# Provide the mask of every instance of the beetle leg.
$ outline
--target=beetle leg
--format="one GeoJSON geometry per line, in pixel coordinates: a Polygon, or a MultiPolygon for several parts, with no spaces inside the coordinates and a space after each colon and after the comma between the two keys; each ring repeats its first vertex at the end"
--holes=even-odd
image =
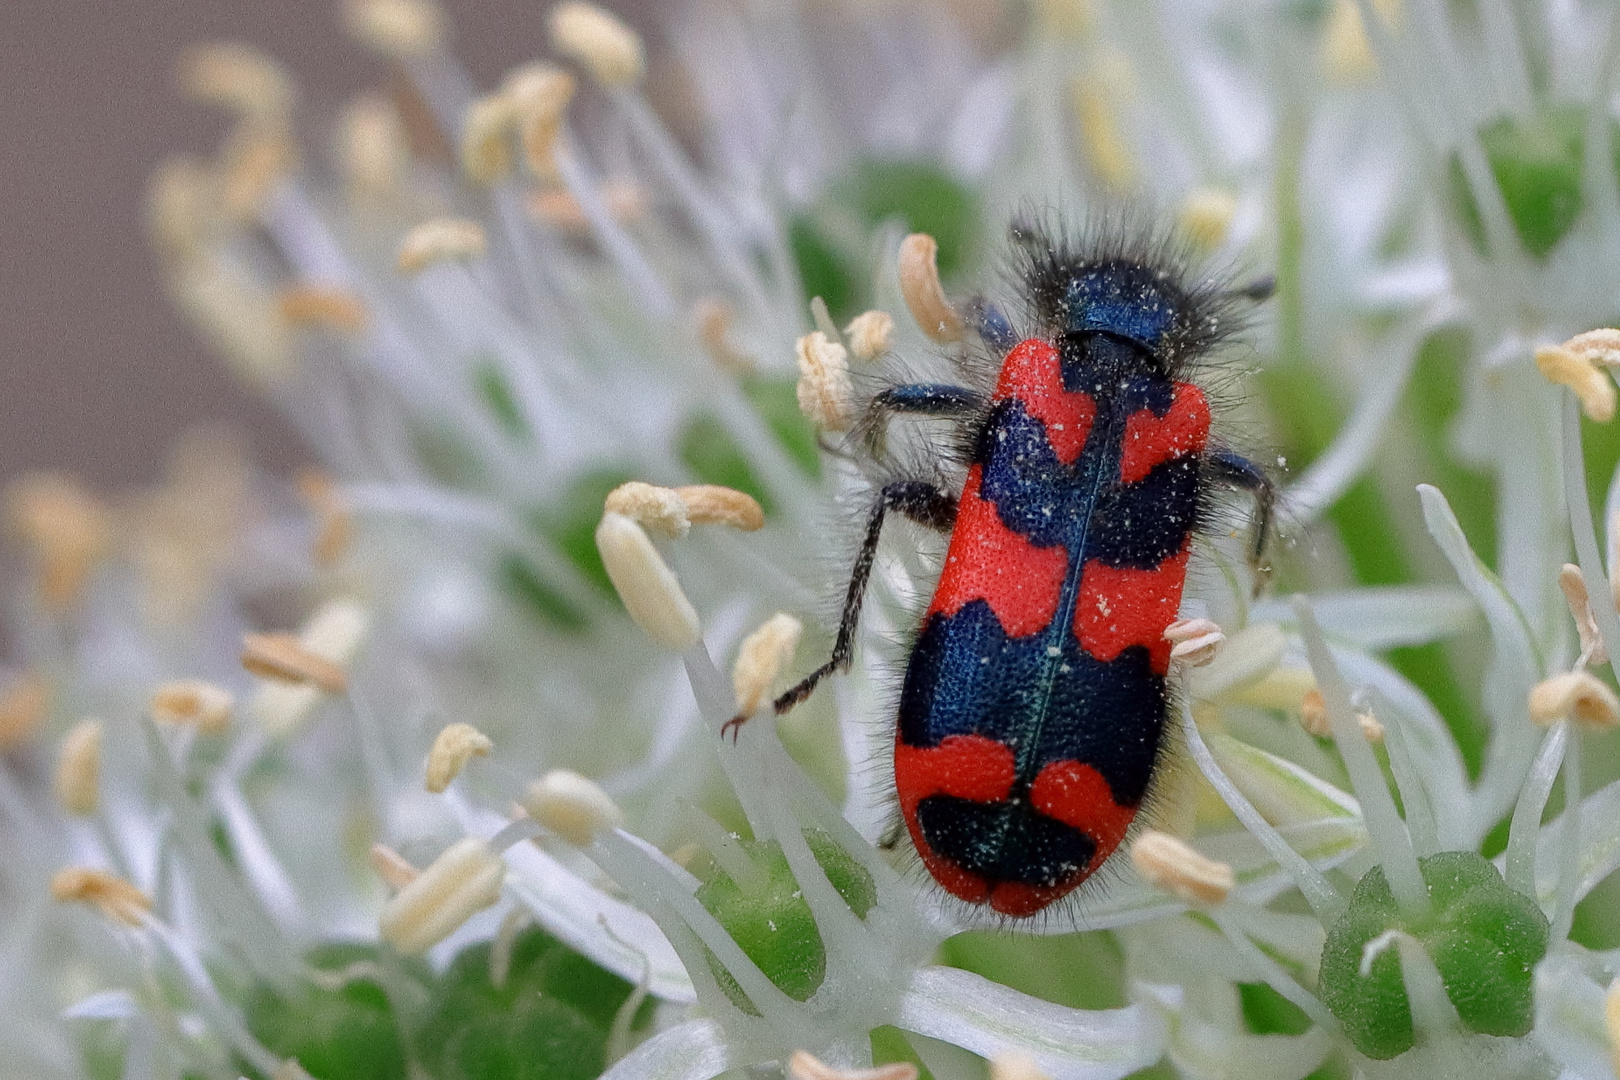
{"type": "Polygon", "coordinates": [[[884,457],[888,423],[891,416],[898,414],[938,418],[960,418],[970,416],[982,407],[984,401],[978,393],[968,388],[950,384],[916,383],[893,386],[875,395],[867,406],[855,433],[873,458],[884,457]]]}
{"type": "Polygon", "coordinates": [[[864,538],[855,560],[833,649],[829,660],[773,701],[774,712],[782,715],[807,698],[824,678],[836,671],[847,670],[853,655],[854,641],[863,602],[886,514],[892,511],[933,529],[946,532],[954,525],[957,509],[957,498],[924,481],[894,481],[881,489],[869,518],[864,538]]]}
{"type": "Polygon", "coordinates": [[[1262,469],[1247,459],[1227,451],[1215,450],[1208,457],[1208,472],[1212,480],[1249,492],[1255,500],[1255,515],[1250,559],[1255,578],[1255,590],[1257,594],[1269,578],[1270,568],[1264,559],[1271,537],[1277,492],[1274,480],[1262,469]]]}

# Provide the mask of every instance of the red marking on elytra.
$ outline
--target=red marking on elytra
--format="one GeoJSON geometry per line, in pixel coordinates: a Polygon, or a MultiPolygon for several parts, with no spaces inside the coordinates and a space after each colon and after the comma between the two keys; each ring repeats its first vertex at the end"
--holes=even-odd
{"type": "Polygon", "coordinates": [[[1040,548],[1004,525],[994,504],[980,497],[981,465],[971,466],[959,505],[945,566],[927,615],[955,615],[967,602],[984,598],[1009,637],[1023,637],[1046,628],[1056,612],[1068,560],[1068,551],[1060,546],[1040,548]]]}
{"type": "Polygon", "coordinates": [[[897,741],[895,756],[895,780],[903,818],[920,855],[931,874],[951,894],[971,903],[983,903],[990,895],[990,887],[983,877],[969,872],[934,852],[926,841],[916,817],[917,804],[925,797],[942,794],[986,803],[998,801],[1008,796],[1015,778],[1013,750],[1001,742],[975,734],[948,735],[935,747],[914,747],[897,741]]]}
{"type": "Polygon", "coordinates": [[[1013,917],[1027,917],[1033,915],[1074,889],[1085,878],[1083,873],[1051,886],[1040,886],[1018,882],[1004,882],[997,884],[990,894],[989,901],[991,908],[1001,914],[1013,917]]]}
{"type": "Polygon", "coordinates": [[[1062,382],[1061,360],[1057,349],[1047,341],[1031,337],[1015,346],[1004,359],[993,401],[1016,398],[1022,402],[1027,413],[1044,424],[1047,439],[1061,463],[1072,464],[1085,446],[1095,415],[1095,402],[1087,393],[1066,391],[1062,382]]]}
{"type": "Polygon", "coordinates": [[[1147,647],[1154,672],[1167,673],[1172,644],[1163,638],[1164,630],[1177,619],[1191,545],[1189,539],[1178,553],[1151,570],[1108,567],[1098,560],[1087,561],[1083,568],[1072,628],[1084,651],[1099,661],[1110,662],[1131,644],[1147,647]]]}
{"type": "Polygon", "coordinates": [[[1207,401],[1200,388],[1188,383],[1176,383],[1171,406],[1161,418],[1145,407],[1133,413],[1127,418],[1121,458],[1121,479],[1123,483],[1132,483],[1145,478],[1159,463],[1202,452],[1207,441],[1211,419],[1207,401]]]}
{"type": "Polygon", "coordinates": [[[1060,760],[1046,765],[1037,776],[1030,790],[1031,804],[1041,813],[1085,833],[1097,846],[1086,873],[1108,858],[1119,845],[1136,813],[1136,808],[1118,805],[1106,779],[1093,766],[1072,760],[1060,760]]]}
{"type": "Polygon", "coordinates": [[[927,796],[943,794],[978,802],[995,802],[1008,796],[1015,778],[1013,750],[1004,743],[978,734],[952,734],[933,747],[914,747],[898,741],[895,756],[895,777],[902,813],[909,819],[913,817],[918,803],[927,796]]]}

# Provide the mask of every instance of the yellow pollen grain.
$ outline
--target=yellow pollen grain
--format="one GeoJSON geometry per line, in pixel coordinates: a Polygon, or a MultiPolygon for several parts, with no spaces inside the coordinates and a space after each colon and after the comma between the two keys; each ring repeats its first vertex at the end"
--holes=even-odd
{"type": "Polygon", "coordinates": [[[907,235],[901,244],[898,256],[898,272],[901,291],[909,312],[920,329],[934,342],[946,344],[959,340],[965,330],[960,314],[947,302],[937,267],[938,243],[932,236],[922,233],[907,235]]]}
{"type": "Polygon", "coordinates": [[[1154,830],[1145,830],[1131,846],[1131,862],[1149,883],[1193,905],[1217,905],[1225,901],[1235,883],[1233,868],[1228,864],[1207,858],[1184,842],[1168,834],[1154,830]]]}
{"type": "Polygon", "coordinates": [[[371,866],[388,887],[396,892],[406,887],[420,874],[420,870],[412,864],[392,848],[381,843],[376,843],[371,846],[368,855],[371,866]]]}
{"type": "Polygon", "coordinates": [[[1201,250],[1208,251],[1215,249],[1224,241],[1238,208],[1237,196],[1228,190],[1216,188],[1201,188],[1194,191],[1184,199],[1178,211],[1178,223],[1183,234],[1201,250]]]}
{"type": "Polygon", "coordinates": [[[691,485],[675,488],[676,493],[686,506],[687,514],[693,524],[718,524],[746,532],[756,531],[765,525],[762,506],[751,496],[738,490],[718,485],[691,485]]]}
{"type": "Polygon", "coordinates": [[[83,816],[94,813],[99,804],[100,759],[104,725],[98,720],[87,718],[76,724],[64,738],[59,754],[54,780],[54,790],[58,801],[66,813],[83,816]]]}
{"type": "Polygon", "coordinates": [[[853,357],[863,362],[872,362],[890,351],[894,326],[893,317],[885,311],[869,310],[856,317],[845,329],[844,334],[853,357]]]}
{"type": "Polygon", "coordinates": [[[523,801],[524,809],[534,820],[574,845],[590,844],[598,833],[622,826],[624,820],[622,811],[600,786],[581,774],[565,769],[556,769],[530,784],[523,801]]]}
{"type": "Polygon", "coordinates": [[[234,697],[230,692],[217,685],[201,679],[182,679],[164,682],[154,691],[148,705],[148,710],[153,719],[166,724],[192,726],[203,734],[218,735],[227,730],[234,707],[234,697]]]}
{"type": "Polygon", "coordinates": [[[731,307],[724,299],[710,297],[698,301],[693,310],[693,321],[696,326],[699,338],[711,359],[722,371],[738,376],[752,374],[757,370],[757,360],[735,343],[731,335],[735,315],[731,307]]]}
{"type": "Polygon", "coordinates": [[[466,177],[475,184],[489,186],[509,176],[514,168],[513,139],[517,117],[516,104],[506,94],[495,94],[476,99],[469,104],[464,112],[458,160],[466,177]]]}
{"type": "Polygon", "coordinates": [[[17,748],[32,740],[43,724],[49,707],[52,695],[49,682],[38,672],[26,672],[12,679],[0,692],[0,751],[17,748]]]}
{"type": "Polygon", "coordinates": [[[854,412],[853,391],[848,372],[847,352],[843,346],[831,342],[825,333],[816,331],[799,338],[796,349],[799,378],[795,389],[800,410],[822,431],[846,431],[853,421],[854,412]]]}
{"type": "Polygon", "coordinates": [[[789,1080],[917,1080],[919,1073],[915,1065],[907,1062],[893,1063],[870,1068],[847,1069],[836,1068],[823,1062],[805,1050],[797,1050],[792,1054],[788,1063],[787,1074],[789,1080]]]}
{"type": "Polygon", "coordinates": [[[391,196],[400,190],[408,174],[410,159],[409,141],[403,118],[389,96],[376,92],[364,92],[356,97],[344,111],[338,123],[337,154],[351,201],[359,203],[391,196]]]}
{"type": "Polygon", "coordinates": [[[1615,383],[1589,356],[1562,346],[1541,346],[1536,349],[1535,362],[1541,374],[1551,382],[1568,387],[1575,394],[1587,416],[1596,422],[1607,422],[1613,419],[1616,410],[1617,394],[1615,383]]]}
{"type": "Polygon", "coordinates": [[[296,94],[292,77],[280,63],[258,48],[239,42],[221,42],[195,46],[187,50],[180,59],[178,74],[181,91],[194,101],[227,109],[247,121],[257,124],[283,125],[289,120],[296,94]]]}
{"type": "Polygon", "coordinates": [[[745,639],[741,646],[733,672],[733,684],[739,716],[752,716],[766,699],[782,668],[791,662],[802,633],[800,621],[784,613],[776,613],[745,639]]]}
{"type": "Polygon", "coordinates": [[[81,867],[70,867],[56,872],[50,883],[50,891],[53,899],[59,902],[78,902],[94,906],[110,920],[132,927],[140,927],[152,907],[152,901],[146,894],[127,881],[103,870],[81,867]]]}
{"type": "Polygon", "coordinates": [[[1561,568],[1558,582],[1578,631],[1582,655],[1587,663],[1600,665],[1607,662],[1608,654],[1604,648],[1581,570],[1578,565],[1565,563],[1561,568]]]}
{"type": "Polygon", "coordinates": [[[347,686],[347,675],[342,667],[308,648],[295,635],[282,633],[250,633],[245,635],[241,660],[242,666],[251,673],[270,680],[292,684],[309,684],[329,693],[343,693],[347,686]]]}
{"type": "Polygon", "coordinates": [[[442,729],[437,736],[429,752],[425,772],[425,785],[427,790],[434,793],[444,792],[473,756],[487,756],[493,748],[493,741],[468,723],[453,723],[442,729]]]}
{"type": "Polygon", "coordinates": [[[58,613],[75,605],[81,599],[95,571],[110,548],[113,528],[112,513],[77,480],[65,473],[28,473],[6,486],[4,502],[8,527],[28,544],[39,563],[39,599],[49,609],[58,613]]]}
{"type": "Polygon", "coordinates": [[[632,85],[641,79],[645,66],[643,46],[639,36],[623,21],[605,9],[579,0],[567,0],[551,10],[549,27],[553,48],[584,66],[598,82],[607,87],[622,87],[632,85]]]}
{"type": "Polygon", "coordinates": [[[332,287],[310,284],[295,284],[281,288],[276,297],[277,307],[283,320],[293,327],[330,330],[356,335],[365,330],[369,321],[368,312],[363,302],[354,294],[332,287]]]}
{"type": "Polygon", "coordinates": [[[989,1061],[989,1072],[990,1080],[1051,1080],[1050,1076],[1041,1069],[1037,1061],[1027,1054],[1016,1051],[998,1053],[989,1061]]]}
{"type": "Polygon", "coordinates": [[[400,271],[407,274],[419,273],[433,263],[450,260],[466,261],[483,256],[487,249],[487,239],[483,227],[475,221],[455,218],[437,218],[420,224],[410,231],[401,242],[397,254],[397,265],[400,271]]]}
{"type": "Polygon", "coordinates": [[[653,640],[675,651],[683,652],[699,641],[700,620],[676,578],[643,529],[632,517],[605,511],[595,533],[595,541],[605,569],[628,614],[653,640]]]}
{"type": "Polygon", "coordinates": [[[1620,724],[1620,698],[1603,682],[1587,671],[1559,673],[1535,685],[1529,695],[1529,711],[1531,720],[1542,727],[1568,719],[1589,730],[1608,730],[1620,724]]]}
{"type": "Polygon", "coordinates": [[[403,60],[427,55],[442,48],[445,38],[445,18],[439,6],[431,0],[348,0],[344,7],[344,21],[349,32],[360,42],[383,56],[403,60]]]}
{"type": "Polygon", "coordinates": [[[355,532],[353,519],[336,483],[327,474],[315,469],[304,469],[299,472],[296,482],[299,493],[316,517],[316,535],[312,548],[312,557],[318,566],[328,568],[336,564],[353,545],[355,532]]]}
{"type": "Polygon", "coordinates": [[[680,539],[688,534],[691,524],[686,504],[675,490],[633,480],[612,490],[604,501],[605,512],[623,515],[636,521],[650,534],[666,539],[680,539]]]}

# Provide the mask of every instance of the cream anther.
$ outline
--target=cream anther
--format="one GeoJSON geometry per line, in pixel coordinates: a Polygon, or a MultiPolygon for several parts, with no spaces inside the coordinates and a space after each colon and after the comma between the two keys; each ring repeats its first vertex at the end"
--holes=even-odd
{"type": "Polygon", "coordinates": [[[352,35],[360,42],[383,56],[402,60],[422,56],[440,49],[445,41],[445,18],[438,5],[430,0],[347,0],[344,13],[346,25],[352,35]]]}
{"type": "Polygon", "coordinates": [[[616,488],[606,496],[604,507],[607,512],[626,516],[636,521],[649,533],[664,539],[680,539],[688,534],[691,524],[686,504],[675,490],[632,480],[616,488]]]}
{"type": "Polygon", "coordinates": [[[797,359],[800,376],[796,388],[798,402],[802,411],[821,431],[844,431],[852,424],[854,411],[853,390],[849,378],[847,352],[843,346],[831,342],[825,333],[817,331],[801,337],[797,343],[797,359]]]}
{"type": "Polygon", "coordinates": [[[179,81],[182,92],[195,101],[221,107],[252,123],[281,126],[289,121],[295,97],[293,80],[282,65],[258,48],[239,42],[221,42],[192,47],[182,55],[179,66],[179,81]]]}
{"type": "Polygon", "coordinates": [[[408,233],[401,243],[397,255],[397,265],[400,271],[407,274],[416,274],[435,262],[454,260],[466,261],[482,256],[487,249],[486,233],[481,225],[468,219],[436,218],[417,226],[408,233]]]}
{"type": "Polygon", "coordinates": [[[568,0],[552,9],[549,23],[552,42],[557,51],[583,65],[600,84],[609,87],[628,86],[640,80],[644,69],[644,53],[641,39],[626,23],[605,9],[579,0],[568,0]]]}
{"type": "Polygon", "coordinates": [[[1207,858],[1179,839],[1159,831],[1146,830],[1136,839],[1130,850],[1132,862],[1145,879],[1155,886],[1193,905],[1217,905],[1224,902],[1235,883],[1233,868],[1228,864],[1207,858]]]}
{"type": "Polygon", "coordinates": [[[863,362],[871,362],[889,352],[894,328],[894,318],[883,310],[869,310],[856,317],[845,329],[844,334],[851,352],[855,358],[863,362]]]}
{"type": "Polygon", "coordinates": [[[1542,375],[1550,381],[1567,387],[1574,392],[1585,414],[1594,421],[1605,422],[1612,420],[1616,412],[1617,392],[1615,383],[1588,355],[1563,346],[1546,345],[1535,350],[1535,362],[1542,375]]]}
{"type": "Polygon", "coordinates": [[[110,920],[131,927],[140,927],[153,906],[150,897],[127,881],[103,870],[73,866],[57,872],[50,882],[51,896],[58,902],[80,902],[96,907],[110,920]]]}
{"type": "Polygon", "coordinates": [[[764,514],[760,505],[752,496],[734,489],[718,485],[692,485],[676,488],[675,492],[685,506],[687,515],[692,524],[718,524],[747,532],[759,530],[764,524],[764,514]]]}
{"type": "Polygon", "coordinates": [[[148,706],[148,711],[154,720],[167,724],[191,726],[203,734],[215,735],[224,733],[228,728],[234,706],[234,697],[230,692],[215,684],[202,679],[183,679],[164,682],[153,693],[148,706]]]}
{"type": "Polygon", "coordinates": [[[104,726],[98,719],[84,719],[74,726],[64,738],[58,758],[54,787],[58,802],[68,814],[87,815],[95,812],[99,803],[100,756],[104,726]]]}
{"type": "Polygon", "coordinates": [[[1167,627],[1163,634],[1164,639],[1172,643],[1171,659],[1192,667],[1202,667],[1212,662],[1226,638],[1219,626],[1210,619],[1196,619],[1178,620],[1167,627]]]}
{"type": "Polygon", "coordinates": [[[747,637],[741,645],[733,673],[733,684],[739,716],[747,717],[755,713],[765,701],[782,668],[791,661],[802,633],[802,623],[783,612],[774,615],[747,637]]]}
{"type": "Polygon", "coordinates": [[[698,641],[700,630],[698,617],[676,578],[640,525],[624,514],[605,512],[595,533],[596,544],[610,579],[631,618],[657,642],[676,651],[685,651],[698,641]]]}
{"type": "Polygon", "coordinates": [[[841,1069],[828,1065],[804,1050],[794,1051],[788,1063],[787,1074],[789,1080],[916,1080],[919,1074],[916,1066],[910,1063],[895,1063],[864,1069],[841,1069]]]}
{"type": "Polygon", "coordinates": [[[523,800],[523,807],[535,821],[575,845],[588,845],[599,833],[621,826],[624,821],[622,812],[611,798],[592,780],[568,769],[556,769],[531,784],[523,800]]]}
{"type": "Polygon", "coordinates": [[[960,316],[946,299],[937,266],[938,244],[931,235],[920,233],[907,235],[900,246],[898,260],[899,281],[902,295],[915,322],[931,340],[943,344],[954,342],[963,337],[964,325],[960,316]]]}
{"type": "Polygon", "coordinates": [[[493,742],[470,724],[454,723],[443,728],[435,739],[428,756],[425,772],[425,785],[427,790],[434,793],[444,792],[473,756],[487,756],[493,748],[493,742]]]}
{"type": "Polygon", "coordinates": [[[380,936],[400,952],[410,955],[421,954],[459,928],[468,918],[498,901],[505,874],[505,863],[482,839],[467,838],[455,843],[384,905],[379,922],[380,936]]]}
{"type": "Polygon", "coordinates": [[[308,648],[295,635],[279,633],[250,633],[245,635],[241,657],[242,666],[251,673],[267,679],[294,684],[308,684],[330,693],[343,693],[347,686],[347,676],[342,666],[329,660],[308,648]]]}
{"type": "Polygon", "coordinates": [[[1529,696],[1529,711],[1531,720],[1542,727],[1567,719],[1589,730],[1608,730],[1620,723],[1620,697],[1598,678],[1585,671],[1559,673],[1533,686],[1529,696]]]}

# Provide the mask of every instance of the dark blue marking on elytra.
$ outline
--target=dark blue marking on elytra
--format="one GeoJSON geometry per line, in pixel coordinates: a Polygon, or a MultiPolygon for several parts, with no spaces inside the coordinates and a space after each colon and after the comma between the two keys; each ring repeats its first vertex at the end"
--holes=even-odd
{"type": "Polygon", "coordinates": [[[1063,329],[1068,333],[1105,332],[1135,341],[1151,353],[1156,353],[1185,301],[1156,269],[1133,262],[1117,260],[1088,266],[1072,274],[1064,289],[1061,312],[1063,329]]]}
{"type": "MultiPolygon", "coordinates": [[[[993,408],[976,456],[982,466],[980,497],[994,504],[1003,524],[1038,548],[1062,546],[1116,568],[1153,569],[1180,551],[1197,518],[1201,481],[1197,457],[1185,456],[1160,463],[1144,478],[1128,485],[1098,479],[1098,475],[1118,477],[1120,454],[1118,445],[1106,446],[1108,425],[1104,417],[1094,419],[1088,444],[1072,464],[1061,463],[1047,438],[1044,423],[1028,414],[1022,402],[1013,397],[1000,402],[993,408]]],[[[1157,404],[1150,380],[1141,380],[1142,386],[1127,387],[1121,406],[1157,404]]],[[[1112,425],[1123,433],[1123,419],[1112,425]]]]}
{"type": "Polygon", "coordinates": [[[1096,850],[1095,842],[1083,832],[1036,812],[1025,798],[985,804],[947,795],[932,795],[919,800],[916,818],[929,848],[968,872],[984,877],[991,884],[1008,881],[1048,888],[1069,880],[1088,866],[1096,850]]]}
{"type": "Polygon", "coordinates": [[[1147,649],[1129,645],[1114,661],[1102,662],[1085,653],[1072,633],[1063,634],[1055,646],[1044,633],[1010,640],[985,599],[974,599],[953,615],[933,614],[913,647],[903,684],[899,712],[899,737],[908,746],[931,748],[951,734],[977,734],[1008,745],[1019,762],[1029,764],[1016,779],[1019,786],[1028,786],[1043,767],[1055,761],[1074,760],[1093,767],[1106,779],[1119,805],[1136,806],[1146,791],[1160,742],[1167,699],[1165,678],[1153,671],[1147,649]],[[1023,739],[1039,738],[1031,753],[1020,753],[1023,739]]]}

